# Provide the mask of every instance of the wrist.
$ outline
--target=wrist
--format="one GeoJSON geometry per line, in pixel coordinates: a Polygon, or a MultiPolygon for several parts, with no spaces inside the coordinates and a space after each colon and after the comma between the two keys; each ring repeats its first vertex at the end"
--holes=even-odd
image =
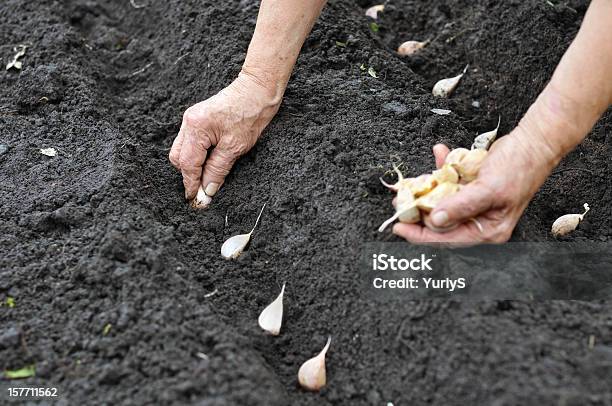
{"type": "Polygon", "coordinates": [[[249,84],[254,90],[260,94],[267,104],[271,107],[279,107],[281,102],[288,82],[288,78],[285,78],[277,72],[263,68],[250,66],[245,63],[238,75],[238,80],[249,84]]]}

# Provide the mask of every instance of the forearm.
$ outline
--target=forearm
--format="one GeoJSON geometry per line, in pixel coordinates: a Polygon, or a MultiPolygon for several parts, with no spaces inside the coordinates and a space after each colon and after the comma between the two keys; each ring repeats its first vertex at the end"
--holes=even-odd
{"type": "Polygon", "coordinates": [[[311,30],[327,0],[262,0],[254,33],[242,68],[241,75],[249,75],[259,82],[267,90],[274,101],[280,102],[293,68],[305,39],[311,30]]]}
{"type": "Polygon", "coordinates": [[[533,145],[538,145],[543,151],[534,151],[535,154],[544,153],[543,158],[550,160],[550,167],[554,166],[584,139],[598,119],[612,103],[612,23],[612,0],[593,0],[586,14],[580,31],[559,64],[550,82],[527,112],[519,125],[528,129],[523,134],[537,133],[541,142],[533,145]]]}

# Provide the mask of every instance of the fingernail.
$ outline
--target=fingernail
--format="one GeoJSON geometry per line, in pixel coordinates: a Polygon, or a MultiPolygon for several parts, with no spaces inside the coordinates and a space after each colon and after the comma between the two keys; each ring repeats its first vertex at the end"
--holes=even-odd
{"type": "Polygon", "coordinates": [[[210,197],[214,196],[217,192],[219,188],[219,183],[214,182],[210,182],[206,187],[205,191],[206,195],[210,196],[210,197]]]}
{"type": "Polygon", "coordinates": [[[449,217],[447,212],[442,210],[443,211],[438,211],[432,214],[431,219],[432,222],[434,226],[438,227],[442,227],[446,226],[449,220],[449,217]]]}

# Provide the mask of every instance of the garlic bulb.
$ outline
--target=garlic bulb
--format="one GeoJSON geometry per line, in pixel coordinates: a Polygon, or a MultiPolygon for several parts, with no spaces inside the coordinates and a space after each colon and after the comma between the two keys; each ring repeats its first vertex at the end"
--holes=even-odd
{"type": "Polygon", "coordinates": [[[257,218],[254,226],[251,231],[247,234],[242,234],[231,237],[225,241],[221,248],[221,255],[226,259],[234,259],[241,255],[241,254],[249,242],[252,234],[257,226],[266,204],[264,204],[257,218]]]}
{"type": "Polygon", "coordinates": [[[264,330],[275,336],[279,335],[281,327],[283,314],[283,297],[285,288],[285,284],[283,284],[281,291],[277,298],[264,309],[261,313],[258,319],[259,326],[264,330]]]}
{"type": "Polygon", "coordinates": [[[399,55],[404,56],[409,56],[414,54],[427,45],[429,41],[422,42],[416,41],[410,40],[412,41],[407,41],[403,43],[399,46],[397,51],[399,55]]]}
{"type": "Polygon", "coordinates": [[[196,197],[191,201],[191,207],[195,209],[206,209],[212,200],[212,198],[205,193],[204,189],[200,186],[197,193],[196,197]]]}
{"type": "Polygon", "coordinates": [[[377,16],[378,12],[382,12],[383,11],[385,6],[383,5],[376,5],[370,7],[366,10],[365,15],[373,19],[377,19],[377,16]]]}
{"type": "Polygon", "coordinates": [[[325,357],[331,342],[331,337],[329,337],[325,346],[319,354],[303,363],[298,372],[298,381],[303,388],[312,391],[317,391],[326,385],[326,376],[325,357]]]}
{"type": "Polygon", "coordinates": [[[501,116],[499,116],[497,127],[494,130],[483,133],[479,135],[475,138],[473,143],[471,149],[479,149],[488,150],[491,145],[496,138],[501,121],[501,116]]]}
{"type": "Polygon", "coordinates": [[[556,237],[566,235],[575,230],[586,214],[590,209],[590,208],[586,202],[584,206],[585,211],[581,214],[569,214],[559,217],[553,224],[551,230],[552,234],[556,237]]]}
{"type": "Polygon", "coordinates": [[[466,72],[469,65],[466,65],[462,73],[457,76],[450,78],[446,78],[439,81],[433,86],[432,94],[437,97],[442,97],[446,98],[452,93],[457,86],[459,82],[466,72]]]}

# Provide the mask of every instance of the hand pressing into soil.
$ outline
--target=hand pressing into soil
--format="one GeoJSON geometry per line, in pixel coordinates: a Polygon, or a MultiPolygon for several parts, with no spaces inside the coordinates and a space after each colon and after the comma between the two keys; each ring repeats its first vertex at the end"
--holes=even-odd
{"type": "Polygon", "coordinates": [[[210,203],[237,159],[251,149],[278,109],[300,49],[327,0],[261,0],[256,27],[240,74],[236,80],[216,95],[187,109],[184,115],[182,125],[170,151],[170,162],[182,172],[186,198],[192,200],[192,207],[203,208],[210,203]]]}
{"type": "MultiPolygon", "coordinates": [[[[187,109],[184,114],[181,128],[172,146],[169,157],[172,164],[182,173],[186,199],[194,199],[200,186],[209,198],[215,195],[238,158],[252,148],[264,129],[275,115],[280,105],[280,98],[270,91],[252,75],[246,72],[241,72],[236,80],[216,95],[187,109]]],[[[208,205],[210,199],[203,204],[208,205]]]]}

